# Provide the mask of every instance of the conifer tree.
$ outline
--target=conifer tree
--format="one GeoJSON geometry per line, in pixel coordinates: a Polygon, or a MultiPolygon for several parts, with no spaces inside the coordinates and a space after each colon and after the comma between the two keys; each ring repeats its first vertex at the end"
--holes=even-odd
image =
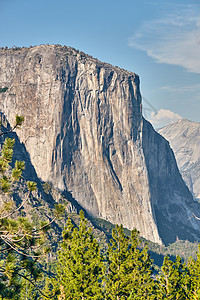
{"type": "Polygon", "coordinates": [[[197,259],[195,260],[191,258],[190,258],[188,263],[188,267],[190,274],[191,283],[190,292],[189,297],[190,295],[190,299],[196,299],[194,300],[200,299],[200,244],[199,246],[199,250],[197,254],[197,259]]]}
{"type": "Polygon", "coordinates": [[[190,297],[191,281],[189,271],[185,263],[182,263],[181,258],[177,255],[175,262],[171,261],[167,255],[164,259],[164,260],[163,264],[161,268],[161,273],[162,274],[157,277],[157,299],[167,299],[182,300],[191,299],[190,297]]]}
{"type": "Polygon", "coordinates": [[[125,236],[122,225],[120,226],[117,225],[115,230],[113,230],[113,238],[110,245],[108,246],[107,257],[108,268],[107,277],[106,288],[105,286],[106,294],[106,299],[114,300],[115,299],[119,300],[124,299],[155,299],[154,292],[154,282],[151,276],[152,272],[151,267],[152,263],[147,252],[146,246],[141,252],[137,247],[139,242],[138,239],[138,232],[134,229],[131,234],[131,238],[125,236]]]}
{"type": "MultiPolygon", "coordinates": [[[[26,279],[31,284],[35,285],[35,282],[41,274],[41,270],[37,267],[36,262],[39,257],[47,251],[43,246],[45,241],[44,234],[46,232],[53,220],[48,223],[41,221],[41,224],[34,225],[21,215],[21,210],[26,202],[30,199],[33,191],[36,190],[36,182],[27,181],[24,192],[27,196],[17,208],[9,197],[13,190],[18,188],[17,184],[21,178],[25,165],[24,161],[15,161],[15,165],[12,169],[11,165],[15,140],[10,138],[6,138],[2,146],[0,153],[0,192],[1,196],[0,217],[0,296],[4,299],[19,299],[22,284],[20,280],[22,278],[26,279]]],[[[7,135],[15,129],[22,125],[24,118],[17,115],[15,125],[10,129],[0,133],[0,136],[7,135]]]]}
{"type": "Polygon", "coordinates": [[[87,222],[82,211],[80,213],[80,223],[78,228],[74,227],[70,219],[68,219],[67,225],[63,233],[63,239],[62,248],[59,252],[58,257],[57,276],[56,280],[57,286],[57,290],[59,290],[59,295],[57,299],[88,299],[86,300],[95,299],[105,299],[102,295],[102,284],[103,270],[104,268],[102,255],[101,257],[99,246],[92,233],[91,228],[87,229],[87,222]]]}

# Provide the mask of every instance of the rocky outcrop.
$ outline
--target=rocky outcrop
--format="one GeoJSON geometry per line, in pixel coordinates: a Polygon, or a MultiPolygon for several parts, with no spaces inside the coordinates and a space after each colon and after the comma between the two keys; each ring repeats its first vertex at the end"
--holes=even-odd
{"type": "Polygon", "coordinates": [[[144,237],[157,243],[175,241],[177,234],[180,238],[199,239],[199,224],[191,218],[192,212],[200,208],[194,202],[178,171],[173,154],[167,142],[155,132],[149,123],[142,118],[141,101],[138,75],[101,62],[72,48],[54,45],[12,50],[0,50],[0,88],[8,87],[5,93],[0,93],[0,109],[12,124],[16,113],[25,115],[25,124],[18,134],[20,140],[25,146],[38,176],[60,190],[69,190],[73,196],[91,215],[103,218],[114,223],[121,223],[129,229],[136,227],[144,237]]]}
{"type": "Polygon", "coordinates": [[[192,194],[194,198],[198,201],[200,200],[200,123],[190,121],[186,119],[182,119],[172,124],[166,126],[160,129],[159,132],[162,135],[169,141],[175,155],[179,169],[183,178],[192,194]]]}

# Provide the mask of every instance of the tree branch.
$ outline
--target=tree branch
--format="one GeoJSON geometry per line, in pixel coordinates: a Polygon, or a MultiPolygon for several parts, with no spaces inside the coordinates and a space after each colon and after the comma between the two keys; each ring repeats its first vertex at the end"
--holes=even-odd
{"type": "Polygon", "coordinates": [[[2,136],[6,134],[8,134],[12,132],[16,129],[18,125],[16,124],[15,126],[8,131],[0,133],[0,136],[2,136]]]}
{"type": "Polygon", "coordinates": [[[15,212],[19,211],[28,200],[30,195],[30,191],[27,197],[27,200],[26,198],[18,208],[7,215],[3,217],[0,217],[0,220],[2,220],[9,217],[15,213],[15,212]]]}
{"type": "Polygon", "coordinates": [[[36,289],[37,290],[39,291],[41,295],[47,298],[52,298],[48,296],[43,293],[37,286],[33,281],[26,276],[17,272],[16,271],[17,274],[25,279],[31,283],[36,289]]]}
{"type": "Polygon", "coordinates": [[[19,250],[9,242],[3,238],[2,239],[3,241],[14,250],[19,254],[26,256],[26,257],[37,258],[41,257],[47,255],[45,254],[37,255],[33,255],[27,254],[23,252],[20,250],[19,250]]]}
{"type": "Polygon", "coordinates": [[[192,218],[192,215],[194,217],[198,220],[200,220],[200,217],[197,217],[193,212],[191,217],[188,218],[188,220],[192,218]]]}

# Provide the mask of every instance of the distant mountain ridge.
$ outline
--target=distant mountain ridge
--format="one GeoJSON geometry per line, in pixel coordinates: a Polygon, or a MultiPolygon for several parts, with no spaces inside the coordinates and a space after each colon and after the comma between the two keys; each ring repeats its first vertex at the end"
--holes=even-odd
{"type": "Polygon", "coordinates": [[[190,121],[186,119],[182,119],[172,124],[165,126],[157,131],[168,140],[174,152],[177,162],[178,166],[183,178],[191,192],[196,200],[200,201],[200,123],[190,121]]]}

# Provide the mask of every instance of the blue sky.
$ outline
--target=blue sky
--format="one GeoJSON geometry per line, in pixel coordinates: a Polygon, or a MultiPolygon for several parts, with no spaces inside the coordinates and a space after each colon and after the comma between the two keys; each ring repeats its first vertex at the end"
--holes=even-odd
{"type": "Polygon", "coordinates": [[[90,0],[33,0],[0,0],[0,26],[1,30],[0,41],[0,47],[25,46],[44,44],[60,44],[74,47],[102,60],[134,72],[140,76],[142,96],[148,101],[143,103],[145,116],[151,121],[156,128],[182,118],[186,118],[200,123],[200,0],[171,0],[167,1],[147,0],[125,0],[121,1],[115,0],[100,1],[90,0]]]}

